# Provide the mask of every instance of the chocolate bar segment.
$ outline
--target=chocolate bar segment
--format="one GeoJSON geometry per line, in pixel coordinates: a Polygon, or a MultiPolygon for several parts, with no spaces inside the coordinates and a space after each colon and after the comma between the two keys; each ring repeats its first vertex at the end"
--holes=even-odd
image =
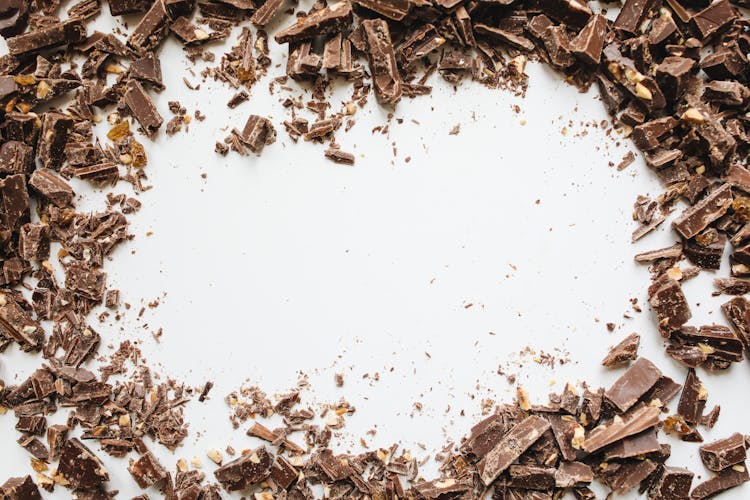
{"type": "Polygon", "coordinates": [[[661,471],[656,480],[651,484],[648,494],[649,498],[653,500],[677,500],[689,498],[694,473],[686,469],[666,466],[661,471]]]}
{"type": "Polygon", "coordinates": [[[615,419],[592,430],[586,438],[583,444],[583,448],[589,453],[593,453],[609,445],[633,435],[638,434],[659,424],[660,408],[649,406],[641,406],[630,413],[615,419]]]}
{"type": "Polygon", "coordinates": [[[379,101],[384,104],[396,104],[402,96],[402,86],[401,77],[398,71],[396,60],[388,26],[385,21],[378,19],[362,21],[362,28],[367,45],[370,66],[375,92],[379,101]]]}
{"type": "Polygon", "coordinates": [[[214,471],[214,475],[217,481],[228,491],[240,491],[246,489],[250,486],[258,483],[266,478],[270,473],[272,457],[263,446],[253,451],[252,450],[240,457],[220,467],[214,471]]]}
{"type": "Polygon", "coordinates": [[[713,191],[702,200],[685,210],[672,224],[675,230],[681,234],[684,238],[689,239],[695,236],[702,231],[710,224],[726,213],[732,203],[733,199],[730,185],[725,183],[713,191]]]}
{"type": "Polygon", "coordinates": [[[126,43],[139,54],[151,51],[158,47],[166,37],[169,31],[170,17],[164,4],[164,0],[156,0],[132,32],[126,43]]]}
{"type": "Polygon", "coordinates": [[[481,479],[485,485],[489,485],[502,473],[523,453],[539,439],[550,427],[550,423],[542,417],[533,415],[526,418],[512,428],[502,438],[477,464],[481,479]]]}
{"type": "Polygon", "coordinates": [[[88,491],[100,489],[104,483],[109,480],[109,474],[100,460],[77,438],[70,438],[66,442],[62,450],[62,454],[58,466],[58,474],[68,482],[73,489],[88,491]]]}
{"type": "Polygon", "coordinates": [[[614,405],[622,412],[627,411],[647,393],[662,376],[661,371],[651,362],[644,358],[639,358],[605,393],[605,398],[614,405]]]}
{"type": "Polygon", "coordinates": [[[689,496],[693,500],[702,500],[713,497],[723,492],[740,485],[750,480],[747,469],[744,464],[726,469],[715,476],[696,486],[689,496]]]}
{"type": "Polygon", "coordinates": [[[736,433],[726,438],[722,439],[700,446],[699,450],[701,459],[705,466],[710,470],[716,472],[720,472],[734,465],[744,462],[746,458],[746,445],[744,436],[738,433],[736,433]]]}
{"type": "Polygon", "coordinates": [[[599,64],[607,32],[607,19],[599,13],[592,16],[584,27],[570,43],[570,51],[584,61],[593,65],[599,64]]]}
{"type": "Polygon", "coordinates": [[[12,500],[42,500],[42,497],[37,486],[33,481],[31,477],[28,475],[24,477],[9,478],[0,488],[0,495],[3,499],[12,500]]]}
{"type": "Polygon", "coordinates": [[[611,367],[623,364],[636,359],[641,337],[636,333],[632,333],[615,346],[611,348],[609,352],[602,362],[602,365],[606,367],[611,367]]]}
{"type": "Polygon", "coordinates": [[[297,20],[295,24],[277,33],[274,38],[279,44],[303,41],[319,36],[330,35],[341,31],[352,23],[353,17],[352,6],[349,0],[342,0],[314,12],[303,18],[297,20]]]}
{"type": "Polygon", "coordinates": [[[7,39],[7,44],[10,55],[19,56],[31,54],[47,49],[63,45],[79,43],[85,39],[86,35],[85,27],[82,21],[78,19],[74,19],[46,26],[25,34],[15,36],[7,39]]]}
{"type": "Polygon", "coordinates": [[[134,80],[130,80],[126,86],[125,92],[123,96],[123,103],[139,123],[147,136],[154,136],[163,123],[163,119],[156,108],[156,106],[140,84],[134,80]]]}

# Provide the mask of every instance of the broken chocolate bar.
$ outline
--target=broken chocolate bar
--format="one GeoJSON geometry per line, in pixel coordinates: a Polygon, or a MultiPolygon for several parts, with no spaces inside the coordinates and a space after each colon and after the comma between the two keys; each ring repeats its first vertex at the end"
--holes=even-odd
{"type": "Polygon", "coordinates": [[[727,438],[719,440],[700,446],[699,450],[701,459],[706,467],[710,470],[716,472],[720,472],[734,465],[745,462],[746,456],[746,444],[744,436],[738,433],[735,433],[727,438]]]}
{"type": "Polygon", "coordinates": [[[217,481],[228,491],[238,491],[243,490],[265,479],[269,475],[271,466],[272,458],[263,446],[255,450],[251,450],[242,456],[220,467],[214,471],[214,475],[217,481]]]}
{"type": "Polygon", "coordinates": [[[400,75],[398,71],[396,60],[388,26],[386,22],[378,19],[367,20],[362,23],[362,29],[366,40],[371,72],[376,95],[379,101],[384,104],[396,104],[402,96],[402,84],[400,75]]]}
{"type": "Polygon", "coordinates": [[[300,19],[293,25],[277,33],[274,38],[279,44],[297,42],[307,40],[319,36],[328,35],[339,32],[351,24],[353,17],[352,10],[352,6],[349,0],[342,0],[312,13],[305,17],[300,19]]]}
{"type": "Polygon", "coordinates": [[[489,485],[502,473],[524,452],[540,438],[542,434],[550,428],[549,422],[541,417],[531,415],[509,430],[477,464],[480,476],[485,485],[489,485]]]}
{"type": "Polygon", "coordinates": [[[636,359],[637,357],[637,353],[640,342],[640,336],[636,333],[632,333],[618,344],[611,348],[609,352],[602,362],[602,366],[611,367],[623,364],[636,359]]]}

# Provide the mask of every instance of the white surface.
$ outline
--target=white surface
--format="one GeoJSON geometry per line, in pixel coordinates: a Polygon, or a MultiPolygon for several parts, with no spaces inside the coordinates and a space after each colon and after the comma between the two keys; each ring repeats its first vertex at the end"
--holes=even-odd
{"type": "MultiPolygon", "coordinates": [[[[187,405],[191,435],[174,454],[153,446],[170,469],[179,457],[199,456],[210,479],[214,468],[205,451],[231,444],[238,450],[259,444],[231,427],[223,397],[247,380],[273,395],[294,387],[301,372],[309,376],[313,390],[303,390],[303,403],[335,402],[343,396],[358,409],[335,446],[357,453],[361,436],[374,448],[397,442],[421,458],[420,442],[435,451],[449,439],[458,440],[480,416],[482,398],[510,402],[516,389],[495,372],[501,364],[540,402],[568,381],[607,385],[623,372],[603,370],[598,364],[610,346],[634,330],[642,334],[642,352],[681,384],[686,371],[666,357],[645,299],[648,271],[632,262],[634,253],[672,243],[672,234],[664,230],[630,246],[632,204],[638,194],[658,194],[661,188],[640,159],[622,173],[607,165],[619,162],[630,144],[617,145],[598,128],[583,125],[608,119],[594,91],[584,96],[539,65],[528,66],[531,82],[526,100],[466,82],[457,92],[435,77],[433,96],[400,103],[387,136],[369,132],[386,121],[386,112],[372,103],[357,113],[353,131],[336,135],[344,150],[357,152],[356,167],[337,166],[323,158],[323,147],[291,142],[281,128],[284,94],[268,95],[266,80],[253,88],[251,101],[232,111],[224,105],[233,92],[219,83],[203,82],[201,92],[189,92],[181,81],[189,65],[171,40],[162,54],[167,90],[156,98],[161,112],[168,119],[167,101],[177,99],[192,113],[198,107],[208,119],[169,139],[163,133],[149,147],[148,173],[155,188],[141,195],[143,209],[131,219],[135,240],[118,249],[106,268],[111,286],[121,288],[123,300],[134,305],[123,322],[92,323],[109,344],[135,338],[160,373],[198,386],[210,379],[216,384],[207,403],[187,405]],[[226,126],[240,128],[250,113],[270,116],[279,130],[279,140],[260,157],[216,156],[212,145],[226,135],[226,126]],[[518,353],[527,346],[571,361],[552,370],[518,353]],[[139,308],[158,297],[162,304],[137,318],[139,308]],[[345,387],[337,390],[332,377],[339,371],[345,373],[345,387]],[[637,297],[645,312],[632,314],[631,297],[637,297]],[[157,344],[150,333],[161,327],[165,335],[157,344]],[[611,335],[604,326],[610,320],[619,326],[611,335]],[[461,134],[450,137],[449,131],[460,122],[461,134]]],[[[699,373],[710,393],[709,405],[722,404],[722,416],[707,440],[746,430],[747,398],[732,397],[748,382],[745,363],[722,375],[699,373]]],[[[31,473],[26,454],[15,444],[14,417],[0,417],[4,476],[31,473]]],[[[711,321],[720,301],[709,299],[711,274],[705,273],[685,286],[697,323],[711,321]]],[[[1,357],[0,378],[17,383],[39,361],[12,348],[1,357]]],[[[115,460],[100,452],[112,475],[111,485],[127,497],[139,492],[125,469],[126,460],[115,460]]],[[[670,464],[703,471],[694,446],[663,436],[674,447],[670,464]]],[[[84,207],[103,207],[103,194],[77,183],[84,207]]],[[[723,498],[742,498],[749,490],[744,487],[723,498]]],[[[338,102],[346,101],[349,89],[344,87],[338,102]]]]}

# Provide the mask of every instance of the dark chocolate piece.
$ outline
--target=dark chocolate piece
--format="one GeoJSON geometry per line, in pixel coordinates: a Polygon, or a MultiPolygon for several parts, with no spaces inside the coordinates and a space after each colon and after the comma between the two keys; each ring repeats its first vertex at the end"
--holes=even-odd
{"type": "Polygon", "coordinates": [[[34,171],[29,180],[29,184],[34,190],[51,203],[61,208],[69,206],[74,196],[72,188],[62,179],[50,170],[42,169],[38,169],[34,171]]]}
{"type": "Polygon", "coordinates": [[[73,118],[56,112],[48,112],[43,115],[41,132],[38,149],[37,153],[43,167],[58,170],[62,164],[65,157],[63,153],[71,129],[73,125],[73,118]]]}
{"type": "Polygon", "coordinates": [[[362,29],[366,40],[370,66],[375,92],[379,101],[384,104],[396,104],[402,96],[402,83],[398,69],[388,26],[385,21],[378,19],[362,21],[362,29]]]}
{"type": "Polygon", "coordinates": [[[746,445],[744,436],[738,433],[736,433],[726,438],[722,439],[700,446],[699,450],[701,459],[706,467],[710,470],[716,472],[720,472],[734,465],[739,464],[744,462],[746,458],[746,445]]]}
{"type": "Polygon", "coordinates": [[[26,55],[62,45],[79,43],[84,40],[86,33],[85,27],[83,23],[80,19],[72,19],[67,21],[46,26],[25,34],[15,36],[7,39],[7,45],[10,54],[14,56],[26,55]]]}
{"type": "Polygon", "coordinates": [[[746,466],[743,464],[726,469],[715,476],[696,486],[694,490],[690,493],[690,498],[694,500],[701,500],[710,498],[730,489],[738,486],[750,480],[746,466]]]}
{"type": "Polygon", "coordinates": [[[0,147],[0,173],[5,174],[30,174],[34,168],[34,153],[32,148],[26,144],[18,141],[11,140],[4,143],[0,147]]]}
{"type": "Polygon", "coordinates": [[[690,26],[697,37],[704,40],[711,36],[731,23],[738,16],[728,0],[718,0],[713,2],[704,9],[692,16],[690,20],[690,26]]]}
{"type": "Polygon", "coordinates": [[[625,459],[647,455],[647,454],[659,452],[661,448],[657,436],[656,429],[650,429],[642,433],[624,439],[605,449],[603,458],[608,461],[625,459]]]}
{"type": "Polygon", "coordinates": [[[153,52],[146,52],[144,56],[132,62],[129,68],[129,75],[132,77],[144,82],[151,84],[155,89],[160,90],[164,88],[162,78],[161,65],[160,61],[153,52]]]}
{"type": "Polygon", "coordinates": [[[166,37],[169,31],[170,19],[169,15],[164,4],[164,0],[156,0],[129,36],[127,43],[133,50],[140,54],[156,49],[166,37]]]}
{"type": "Polygon", "coordinates": [[[651,286],[648,291],[649,297],[649,304],[656,314],[658,321],[659,329],[663,337],[668,338],[673,331],[677,330],[687,322],[692,316],[689,306],[679,283],[665,275],[651,286]]]}
{"type": "Polygon", "coordinates": [[[570,51],[584,61],[590,64],[596,65],[600,62],[605,39],[607,34],[607,19],[600,14],[596,14],[591,17],[586,25],[570,43],[570,51]]]}
{"type": "Polygon", "coordinates": [[[553,489],[556,485],[555,468],[542,467],[533,465],[511,465],[508,470],[508,474],[510,478],[510,486],[516,488],[527,490],[537,490],[544,491],[553,489]]]}
{"type": "Polygon", "coordinates": [[[242,132],[239,137],[243,144],[249,148],[253,153],[260,154],[264,146],[274,143],[276,138],[276,132],[272,124],[268,119],[255,115],[251,115],[248,119],[242,132]]]}
{"type": "Polygon", "coordinates": [[[351,24],[353,17],[352,10],[352,6],[349,0],[341,0],[312,13],[305,17],[297,20],[295,24],[277,33],[274,38],[279,44],[303,41],[319,36],[334,34],[342,31],[351,24]]]}
{"type": "Polygon", "coordinates": [[[214,471],[214,475],[217,481],[228,491],[238,491],[247,489],[250,486],[258,483],[268,477],[270,470],[273,457],[268,453],[264,447],[260,447],[255,450],[248,451],[246,454],[220,467],[214,471]]]}
{"type": "Polygon", "coordinates": [[[663,467],[657,478],[651,485],[648,492],[649,499],[654,500],[682,500],[688,498],[694,475],[693,472],[686,469],[673,467],[663,467]]]}
{"type": "Polygon", "coordinates": [[[350,166],[355,164],[355,156],[351,153],[345,152],[339,149],[335,148],[330,148],[325,151],[325,157],[327,158],[335,163],[346,165],[350,165],[350,166]]]}
{"type": "Polygon", "coordinates": [[[145,12],[150,6],[153,0],[108,0],[111,15],[115,16],[145,12]]]}
{"type": "Polygon", "coordinates": [[[23,174],[13,174],[6,177],[0,181],[0,219],[6,228],[14,234],[18,233],[21,226],[30,220],[30,212],[29,197],[26,185],[26,176],[23,174]]]}
{"type": "Polygon", "coordinates": [[[644,20],[648,18],[651,12],[660,6],[660,2],[656,0],[625,0],[624,4],[619,13],[614,23],[614,28],[619,31],[629,34],[637,34],[644,20]]]}
{"type": "Polygon", "coordinates": [[[103,484],[109,480],[109,474],[100,460],[80,441],[76,438],[70,438],[65,442],[58,467],[58,474],[64,478],[70,485],[73,489],[86,491],[97,490],[101,488],[103,484]]]}
{"type": "Polygon", "coordinates": [[[485,485],[489,485],[502,473],[524,452],[540,438],[550,427],[549,422],[541,417],[533,415],[526,418],[511,429],[502,438],[477,464],[480,476],[485,485]]]}
{"type": "Polygon", "coordinates": [[[167,478],[167,471],[150,451],[145,451],[140,458],[129,465],[128,470],[138,485],[143,489],[153,485],[157,485],[167,478]]]}
{"type": "Polygon", "coordinates": [[[12,500],[42,500],[42,497],[37,486],[33,481],[30,475],[23,477],[9,478],[0,488],[0,495],[3,499],[12,500]]]}
{"type": "Polygon", "coordinates": [[[639,358],[604,394],[605,398],[614,405],[622,412],[627,411],[647,393],[662,376],[661,371],[652,363],[644,358],[639,358]]]}
{"type": "Polygon", "coordinates": [[[558,488],[571,488],[584,486],[594,481],[594,474],[590,466],[581,462],[561,462],[555,472],[555,486],[558,488]]]}
{"type": "Polygon", "coordinates": [[[352,0],[357,4],[394,21],[401,21],[408,15],[412,4],[409,0],[352,0]]]}
{"type": "Polygon", "coordinates": [[[0,36],[7,38],[23,32],[27,25],[29,10],[29,3],[25,0],[6,0],[0,7],[0,36]]]}
{"type": "Polygon", "coordinates": [[[708,395],[706,391],[703,387],[700,380],[697,376],[694,369],[690,368],[688,372],[681,396],[678,404],[677,413],[681,416],[689,423],[694,424],[698,423],[703,413],[708,395]]]}
{"type": "Polygon", "coordinates": [[[602,366],[611,367],[623,364],[636,359],[637,357],[637,353],[640,342],[640,336],[636,333],[632,333],[615,346],[611,348],[609,352],[602,362],[602,366]]]}
{"type": "Polygon", "coordinates": [[[592,430],[586,438],[583,444],[583,448],[589,453],[593,453],[609,445],[633,435],[638,434],[657,425],[659,422],[660,408],[649,406],[641,406],[633,411],[598,427],[592,430]]]}
{"type": "Polygon", "coordinates": [[[156,133],[163,123],[163,119],[156,108],[155,104],[137,81],[132,80],[127,83],[125,92],[123,96],[123,103],[139,123],[147,136],[152,136],[156,133]]]}
{"type": "Polygon", "coordinates": [[[255,11],[250,19],[251,22],[257,26],[264,26],[272,20],[281,9],[284,4],[284,0],[265,0],[263,4],[255,11]]]}
{"type": "Polygon", "coordinates": [[[702,200],[687,209],[673,222],[673,226],[684,238],[689,239],[695,236],[713,222],[724,214],[732,204],[733,199],[731,188],[728,184],[723,184],[702,200]]]}

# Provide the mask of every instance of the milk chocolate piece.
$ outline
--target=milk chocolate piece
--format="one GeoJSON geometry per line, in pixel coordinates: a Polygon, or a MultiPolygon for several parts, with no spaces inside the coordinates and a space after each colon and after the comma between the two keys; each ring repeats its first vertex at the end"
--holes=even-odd
{"type": "Polygon", "coordinates": [[[701,459],[705,466],[710,470],[716,472],[720,472],[734,465],[744,462],[746,458],[746,445],[744,436],[738,433],[736,433],[726,438],[722,439],[700,446],[699,450],[701,459]]]}
{"type": "Polygon", "coordinates": [[[663,467],[657,478],[650,487],[648,493],[649,500],[683,500],[689,497],[690,490],[694,474],[690,471],[686,469],[673,467],[663,467]]]}
{"type": "Polygon", "coordinates": [[[607,482],[614,492],[621,495],[626,493],[638,486],[644,481],[657,469],[658,465],[652,460],[647,459],[640,461],[630,461],[623,464],[611,474],[606,477],[607,482]]]}
{"type": "Polygon", "coordinates": [[[653,46],[660,46],[673,39],[675,35],[677,35],[679,31],[678,27],[670,13],[667,13],[660,16],[652,22],[651,27],[648,33],[648,41],[653,46]]]}
{"type": "Polygon", "coordinates": [[[265,145],[269,145],[275,142],[276,132],[272,124],[268,119],[255,115],[251,115],[248,119],[242,132],[239,137],[243,144],[247,146],[253,153],[259,154],[265,145]]]}
{"type": "Polygon", "coordinates": [[[117,16],[145,12],[150,6],[153,0],[108,0],[111,16],[117,16]]]}
{"type": "Polygon", "coordinates": [[[707,393],[696,374],[694,369],[690,368],[688,372],[681,396],[678,404],[677,413],[684,418],[685,421],[691,424],[695,424],[699,422],[704,410],[707,398],[707,393]]]}
{"type": "Polygon", "coordinates": [[[47,441],[49,449],[49,455],[52,460],[57,460],[61,454],[69,429],[66,425],[56,424],[57,425],[52,425],[47,428],[47,441]]]}
{"type": "Polygon", "coordinates": [[[533,8],[536,8],[548,16],[575,29],[582,29],[592,16],[592,12],[586,3],[576,0],[535,0],[530,3],[533,8]]]}
{"type": "Polygon", "coordinates": [[[643,151],[649,151],[657,148],[662,144],[661,140],[668,134],[672,132],[679,123],[679,121],[672,117],[664,117],[647,122],[634,128],[632,138],[637,147],[643,151]]]}
{"type": "Polygon", "coordinates": [[[748,342],[750,339],[750,303],[743,297],[736,297],[722,305],[722,310],[727,318],[735,329],[740,339],[742,339],[746,346],[750,345],[748,342]]]}
{"type": "Polygon", "coordinates": [[[475,22],[473,26],[475,34],[505,43],[515,48],[527,51],[532,51],[535,47],[531,41],[523,36],[511,32],[503,29],[487,25],[483,23],[475,22]]]}
{"type": "Polygon", "coordinates": [[[696,64],[694,60],[688,58],[675,56],[667,56],[656,68],[656,79],[659,84],[662,91],[667,99],[671,101],[675,101],[681,97],[685,91],[690,77],[696,64]]]}
{"type": "Polygon", "coordinates": [[[510,486],[516,488],[528,490],[539,490],[544,491],[554,489],[556,484],[554,468],[543,467],[532,465],[511,465],[509,468],[510,486]]]}
{"type": "Polygon", "coordinates": [[[12,56],[18,56],[32,54],[47,49],[63,45],[79,43],[85,39],[86,33],[85,27],[83,23],[80,19],[72,19],[67,21],[53,24],[35,30],[31,32],[15,36],[7,39],[7,44],[9,52],[12,56]]]}
{"type": "Polygon", "coordinates": [[[431,52],[438,49],[446,42],[445,38],[441,37],[435,27],[431,24],[426,24],[415,31],[401,46],[398,51],[397,58],[402,67],[406,67],[421,59],[431,52]]]}
{"type": "Polygon", "coordinates": [[[647,454],[659,452],[661,448],[657,436],[656,429],[650,429],[637,435],[626,438],[616,443],[604,450],[603,458],[607,461],[624,459],[647,455],[647,454]]]}
{"type": "Polygon", "coordinates": [[[34,153],[32,148],[26,144],[18,141],[11,140],[4,143],[0,147],[0,173],[5,174],[30,174],[34,167],[34,153]]]}
{"type": "Polygon", "coordinates": [[[602,362],[602,366],[611,367],[626,363],[637,358],[637,353],[640,341],[640,336],[636,333],[632,333],[615,346],[611,348],[609,352],[602,362]]]}
{"type": "Polygon", "coordinates": [[[95,181],[107,179],[115,179],[118,177],[119,173],[117,165],[111,162],[103,162],[98,164],[77,168],[73,170],[74,176],[81,179],[95,181]]]}
{"type": "Polygon", "coordinates": [[[663,404],[667,404],[679,393],[682,388],[682,386],[674,381],[674,380],[666,376],[662,376],[654,385],[651,390],[647,392],[642,399],[645,403],[650,403],[657,399],[663,404]]]}
{"type": "Polygon", "coordinates": [[[472,489],[472,485],[469,481],[465,480],[458,481],[452,478],[444,480],[423,481],[414,485],[414,489],[419,494],[419,498],[423,498],[426,500],[436,500],[444,498],[451,498],[466,492],[472,489]]]}
{"type": "Polygon", "coordinates": [[[263,446],[253,451],[250,451],[238,458],[220,467],[214,471],[214,475],[217,481],[228,491],[239,491],[247,489],[250,486],[258,483],[268,477],[270,472],[272,457],[263,446]]]}
{"type": "Polygon", "coordinates": [[[584,486],[594,481],[594,474],[590,466],[581,462],[561,462],[555,472],[555,486],[558,488],[570,488],[584,486]]]}
{"type": "Polygon", "coordinates": [[[303,18],[298,19],[296,23],[289,27],[277,33],[274,38],[280,44],[308,40],[315,37],[337,33],[342,31],[351,24],[353,19],[352,6],[349,0],[342,0],[326,7],[314,12],[303,18]]]}
{"type": "Polygon", "coordinates": [[[195,0],[165,0],[165,6],[172,19],[182,16],[190,16],[193,12],[195,8],[195,0]]]}
{"type": "Polygon", "coordinates": [[[710,224],[726,213],[727,209],[732,205],[733,198],[730,185],[725,183],[713,191],[702,200],[685,210],[672,224],[675,230],[688,240],[702,231],[710,224]]]}
{"type": "Polygon", "coordinates": [[[563,26],[551,26],[544,30],[542,37],[543,44],[549,57],[549,61],[554,67],[561,68],[568,68],[575,64],[575,58],[571,52],[569,35],[563,26]]]}
{"type": "Polygon", "coordinates": [[[156,133],[163,123],[163,119],[156,108],[155,104],[137,81],[132,80],[127,83],[122,102],[139,123],[147,136],[152,136],[156,133]]]}
{"type": "Polygon", "coordinates": [[[71,129],[73,125],[73,118],[56,112],[48,112],[43,115],[41,133],[39,142],[38,153],[37,153],[43,167],[55,170],[59,169],[64,159],[64,149],[71,129]]]}
{"type": "Polygon", "coordinates": [[[570,48],[571,52],[587,63],[594,65],[599,64],[607,32],[607,19],[600,14],[596,14],[591,17],[586,25],[570,43],[570,48]]]}
{"type": "Polygon", "coordinates": [[[288,489],[292,484],[298,478],[299,474],[295,467],[284,458],[280,456],[277,456],[272,466],[271,465],[269,480],[273,481],[277,486],[283,490],[288,489]]]}
{"type": "Polygon", "coordinates": [[[0,6],[0,36],[7,38],[23,32],[27,25],[29,10],[29,3],[25,0],[5,0],[0,6]]]}
{"type": "Polygon", "coordinates": [[[156,49],[168,34],[170,19],[169,15],[164,4],[164,0],[156,0],[148,11],[142,18],[130,35],[127,41],[128,46],[140,54],[156,49]]]}
{"type": "Polygon", "coordinates": [[[353,72],[352,43],[340,33],[335,35],[325,43],[323,56],[322,67],[326,69],[330,72],[335,72],[343,74],[347,74],[353,72]]]}
{"type": "Polygon", "coordinates": [[[380,19],[362,21],[362,29],[366,40],[371,74],[376,95],[379,101],[384,104],[396,104],[402,96],[402,82],[397,66],[388,26],[386,22],[380,19]]]}
{"type": "Polygon", "coordinates": [[[263,4],[254,12],[250,19],[251,22],[257,26],[264,26],[270,22],[282,8],[285,0],[265,0],[263,4]]]}
{"type": "Polygon", "coordinates": [[[485,485],[489,485],[502,473],[523,453],[540,438],[542,434],[550,428],[549,422],[541,417],[533,415],[526,418],[511,429],[502,438],[477,464],[481,479],[485,485]]]}
{"type": "Polygon", "coordinates": [[[355,157],[352,153],[346,152],[336,148],[330,148],[325,151],[324,156],[335,163],[346,165],[350,165],[350,166],[355,164],[355,157]]]}
{"type": "Polygon", "coordinates": [[[592,430],[586,438],[583,444],[583,448],[589,453],[593,453],[609,445],[633,435],[638,434],[657,425],[659,422],[660,408],[649,406],[641,406],[631,412],[609,422],[601,425],[592,430]]]}
{"type": "Polygon", "coordinates": [[[684,242],[684,253],[689,260],[695,265],[705,269],[719,269],[726,244],[726,236],[722,233],[718,233],[715,229],[709,228],[709,229],[691,239],[684,242]]]}
{"type": "Polygon", "coordinates": [[[40,349],[44,340],[44,332],[41,326],[14,300],[12,296],[6,293],[0,292],[0,335],[15,340],[24,351],[31,351],[40,349]]]}
{"type": "Polygon", "coordinates": [[[649,304],[657,316],[659,329],[663,337],[668,338],[672,332],[678,329],[688,321],[692,316],[689,306],[679,283],[665,275],[650,286],[648,291],[649,297],[649,304]]]}
{"type": "Polygon", "coordinates": [[[20,416],[15,427],[17,431],[30,435],[40,436],[46,431],[46,417],[39,415],[33,416],[20,416]]]}
{"type": "Polygon", "coordinates": [[[469,438],[461,445],[461,452],[471,460],[476,461],[482,458],[490,452],[508,430],[506,423],[501,414],[493,414],[478,423],[472,427],[469,438]]]}
{"type": "Polygon", "coordinates": [[[726,469],[715,476],[696,486],[694,490],[690,493],[690,498],[694,500],[701,500],[710,498],[730,489],[740,485],[750,480],[746,466],[743,464],[726,469]]]}
{"type": "Polygon", "coordinates": [[[100,489],[104,483],[109,480],[109,474],[100,460],[80,441],[76,438],[70,438],[65,443],[58,466],[58,474],[64,478],[70,485],[71,489],[88,491],[100,489]]]}
{"type": "Polygon", "coordinates": [[[144,489],[150,486],[157,485],[166,479],[167,471],[150,451],[147,451],[141,455],[139,459],[133,462],[129,465],[128,470],[140,488],[144,489]]]}
{"type": "Polygon", "coordinates": [[[42,497],[37,486],[33,481],[31,477],[28,475],[24,477],[9,478],[0,488],[0,495],[3,499],[12,500],[42,500],[42,497]]]}
{"type": "Polygon", "coordinates": [[[51,203],[61,208],[69,206],[74,196],[73,190],[66,182],[51,171],[46,169],[36,169],[30,177],[29,184],[34,190],[51,203]]]}
{"type": "Polygon", "coordinates": [[[709,5],[704,9],[692,16],[690,20],[690,27],[698,38],[705,40],[713,34],[729,25],[738,16],[728,0],[717,0],[709,5]]]}
{"type": "Polygon", "coordinates": [[[0,219],[4,224],[4,226],[14,234],[18,232],[21,226],[30,220],[30,212],[29,197],[26,185],[26,176],[23,174],[16,174],[7,176],[0,181],[0,219]]]}
{"type": "Polygon", "coordinates": [[[619,13],[614,23],[614,28],[619,31],[628,34],[634,34],[638,33],[642,23],[648,18],[652,11],[656,10],[660,6],[660,2],[656,0],[625,0],[624,4],[619,13]]]}
{"type": "Polygon", "coordinates": [[[700,345],[709,355],[735,362],[741,361],[743,348],[741,340],[728,328],[722,325],[705,325],[698,328],[685,326],[675,333],[675,338],[693,345],[700,345]]]}
{"type": "Polygon", "coordinates": [[[741,296],[750,293],[750,280],[730,277],[728,278],[718,278],[714,279],[714,286],[718,289],[720,293],[730,295],[736,295],[741,296]]]}
{"type": "Polygon", "coordinates": [[[660,379],[662,375],[659,369],[652,363],[644,358],[639,358],[604,394],[605,398],[617,407],[621,412],[625,412],[633,406],[660,379]]]}
{"type": "Polygon", "coordinates": [[[28,223],[21,226],[19,234],[18,255],[23,259],[27,261],[43,261],[48,258],[50,249],[49,244],[49,226],[41,223],[28,223]]]}
{"type": "Polygon", "coordinates": [[[355,4],[359,5],[390,19],[396,21],[401,21],[409,14],[411,3],[409,0],[353,0],[355,4]]]}
{"type": "Polygon", "coordinates": [[[678,243],[669,247],[648,251],[637,254],[634,258],[636,262],[643,263],[650,263],[662,259],[679,259],[683,253],[683,245],[678,243]]]}
{"type": "Polygon", "coordinates": [[[160,90],[164,88],[162,77],[161,64],[159,59],[155,56],[153,52],[146,52],[144,56],[132,62],[129,68],[129,75],[134,78],[152,85],[155,89],[160,90]]]}

